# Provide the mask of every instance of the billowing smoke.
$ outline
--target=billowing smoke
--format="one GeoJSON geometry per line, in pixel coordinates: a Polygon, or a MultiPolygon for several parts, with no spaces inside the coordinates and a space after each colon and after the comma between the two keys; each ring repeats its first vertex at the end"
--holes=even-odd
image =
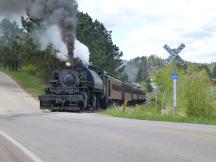
{"type": "Polygon", "coordinates": [[[81,43],[80,41],[76,40],[75,41],[75,49],[74,51],[75,57],[79,57],[83,62],[84,64],[88,64],[89,63],[89,59],[90,53],[88,47],[81,43]]]}
{"type": "Polygon", "coordinates": [[[61,37],[64,43],[66,44],[67,48],[69,54],[73,54],[74,48],[74,44],[76,32],[76,26],[77,18],[76,20],[77,10],[77,4],[75,0],[28,0],[27,10],[29,11],[30,15],[42,21],[42,26],[43,26],[48,29],[54,25],[59,27],[61,33],[61,37]]]}
{"type": "MultiPolygon", "coordinates": [[[[58,26],[55,25],[53,26],[44,31],[36,31],[34,32],[34,36],[41,44],[41,46],[42,50],[46,49],[46,48],[51,42],[53,46],[56,50],[57,48],[57,57],[62,60],[65,61],[68,59],[68,50],[66,44],[62,41],[61,36],[61,32],[58,27],[58,26]]],[[[89,63],[89,59],[90,53],[88,47],[81,43],[79,40],[75,39],[74,48],[75,46],[73,53],[74,53],[74,57],[79,57],[85,65],[89,63]]]]}
{"type": "Polygon", "coordinates": [[[53,44],[54,48],[59,51],[57,55],[60,59],[64,59],[70,53],[69,57],[73,58],[73,54],[78,55],[85,62],[89,58],[89,52],[88,48],[84,45],[81,46],[80,42],[76,43],[78,49],[75,49],[76,29],[77,17],[76,19],[78,4],[77,6],[76,0],[0,0],[0,15],[4,17],[26,15],[27,12],[33,17],[41,21],[40,28],[36,30],[32,33],[33,38],[37,40],[41,45],[42,49],[46,48],[50,43],[53,44]],[[86,56],[88,55],[85,59],[82,54],[84,51],[88,52],[86,56]],[[83,52],[84,47],[86,48],[83,52]]]}
{"type": "Polygon", "coordinates": [[[24,0],[0,0],[0,15],[4,17],[7,17],[20,15],[25,14],[25,7],[27,3],[26,2],[28,1],[24,0]]]}
{"type": "Polygon", "coordinates": [[[46,49],[51,43],[55,49],[57,50],[57,57],[61,60],[67,60],[68,55],[67,57],[68,52],[66,44],[62,41],[61,34],[59,27],[55,25],[54,25],[44,30],[35,30],[32,34],[34,38],[35,39],[40,42],[42,51],[43,50],[46,49]]]}

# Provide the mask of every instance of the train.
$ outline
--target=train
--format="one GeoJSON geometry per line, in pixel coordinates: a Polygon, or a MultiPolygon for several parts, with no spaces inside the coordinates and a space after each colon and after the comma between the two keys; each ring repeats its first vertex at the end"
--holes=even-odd
{"type": "Polygon", "coordinates": [[[146,100],[146,91],[142,90],[138,87],[131,84],[127,82],[122,81],[118,78],[108,73],[102,69],[92,66],[86,66],[81,63],[72,66],[68,65],[62,69],[54,70],[52,74],[52,78],[49,82],[49,86],[45,88],[45,92],[44,95],[39,96],[40,104],[40,109],[44,110],[47,109],[51,111],[85,111],[101,109],[106,109],[110,105],[120,105],[126,102],[131,105],[138,104],[143,104],[146,100]]]}

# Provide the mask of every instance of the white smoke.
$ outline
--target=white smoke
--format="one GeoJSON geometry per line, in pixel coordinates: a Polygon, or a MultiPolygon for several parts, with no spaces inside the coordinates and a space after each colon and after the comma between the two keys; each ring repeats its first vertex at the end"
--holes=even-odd
{"type": "Polygon", "coordinates": [[[82,43],[78,40],[76,38],[75,42],[75,46],[74,55],[75,57],[79,57],[81,59],[84,64],[89,64],[89,59],[90,53],[88,47],[82,43]]]}
{"type": "MultiPolygon", "coordinates": [[[[46,30],[42,31],[35,31],[33,34],[36,40],[37,38],[39,42],[40,42],[42,51],[43,50],[46,49],[51,43],[57,52],[57,57],[62,60],[65,61],[68,59],[68,52],[66,44],[62,41],[61,37],[61,33],[59,27],[54,25],[55,26],[52,26],[46,30]]],[[[90,53],[88,47],[83,44],[78,40],[76,38],[75,43],[74,57],[79,57],[85,65],[89,63],[89,59],[90,53]]]]}
{"type": "Polygon", "coordinates": [[[54,49],[57,51],[57,57],[62,60],[66,60],[68,56],[67,55],[67,48],[65,44],[62,40],[61,37],[61,33],[58,26],[54,25],[55,26],[51,26],[45,30],[41,31],[36,30],[36,31],[33,32],[33,36],[35,40],[36,38],[39,43],[40,43],[41,47],[42,50],[46,49],[50,44],[52,44],[54,49]]]}
{"type": "Polygon", "coordinates": [[[44,49],[48,47],[48,45],[52,44],[54,48],[58,51],[57,53],[57,57],[62,60],[68,60],[68,54],[74,53],[75,57],[79,57],[84,63],[88,63],[90,54],[87,47],[77,40],[75,40],[77,18],[76,20],[77,8],[77,4],[76,0],[0,0],[0,17],[7,17],[7,18],[23,16],[26,15],[26,12],[30,13],[30,15],[42,21],[41,25],[41,29],[36,30],[32,33],[32,37],[36,40],[41,44],[41,48],[44,49]]]}
{"type": "Polygon", "coordinates": [[[61,34],[61,38],[66,45],[68,50],[68,53],[72,54],[74,49],[74,44],[76,32],[77,20],[76,15],[77,17],[77,10],[78,6],[76,0],[27,0],[28,4],[26,9],[29,11],[30,15],[39,20],[40,20],[42,27],[47,29],[54,25],[58,26],[60,30],[61,34]]]}

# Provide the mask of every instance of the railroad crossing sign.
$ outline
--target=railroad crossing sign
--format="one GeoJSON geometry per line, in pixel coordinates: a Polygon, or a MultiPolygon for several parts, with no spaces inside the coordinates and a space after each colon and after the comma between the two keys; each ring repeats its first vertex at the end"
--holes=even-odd
{"type": "Polygon", "coordinates": [[[177,49],[172,49],[167,45],[164,46],[164,48],[170,55],[164,62],[165,65],[169,65],[171,62],[175,60],[183,66],[186,64],[186,60],[185,62],[179,55],[186,46],[182,43],[177,49]]]}
{"type": "MultiPolygon", "coordinates": [[[[179,55],[186,46],[182,43],[177,49],[172,49],[167,45],[164,46],[164,48],[170,55],[164,62],[165,65],[168,65],[174,61],[174,60],[179,63],[183,66],[186,64],[186,60],[185,62],[179,55]]],[[[176,65],[174,64],[173,72],[174,72],[171,76],[171,77],[173,80],[173,116],[174,116],[176,112],[177,102],[176,100],[177,96],[177,88],[176,84],[178,79],[179,79],[179,74],[176,73],[176,65]]]]}

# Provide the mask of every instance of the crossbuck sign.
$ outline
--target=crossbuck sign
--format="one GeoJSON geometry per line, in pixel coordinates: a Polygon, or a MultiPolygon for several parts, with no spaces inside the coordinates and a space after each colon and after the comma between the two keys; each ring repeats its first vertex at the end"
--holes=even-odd
{"type": "Polygon", "coordinates": [[[176,49],[172,49],[167,45],[164,46],[164,49],[170,54],[169,58],[165,60],[164,64],[167,65],[169,65],[171,62],[175,60],[183,66],[186,64],[186,60],[185,62],[179,55],[186,46],[183,44],[182,44],[176,49]]]}
{"type": "MultiPolygon", "coordinates": [[[[164,46],[164,48],[170,55],[164,62],[165,65],[167,65],[171,64],[174,60],[179,63],[183,66],[186,64],[186,60],[185,62],[179,55],[186,46],[182,43],[177,49],[172,49],[167,45],[164,46]]],[[[179,74],[177,74],[175,69],[175,63],[174,65],[174,71],[173,69],[174,73],[171,76],[173,80],[173,115],[175,115],[176,111],[176,103],[177,93],[177,89],[176,82],[179,77],[179,74]]]]}

